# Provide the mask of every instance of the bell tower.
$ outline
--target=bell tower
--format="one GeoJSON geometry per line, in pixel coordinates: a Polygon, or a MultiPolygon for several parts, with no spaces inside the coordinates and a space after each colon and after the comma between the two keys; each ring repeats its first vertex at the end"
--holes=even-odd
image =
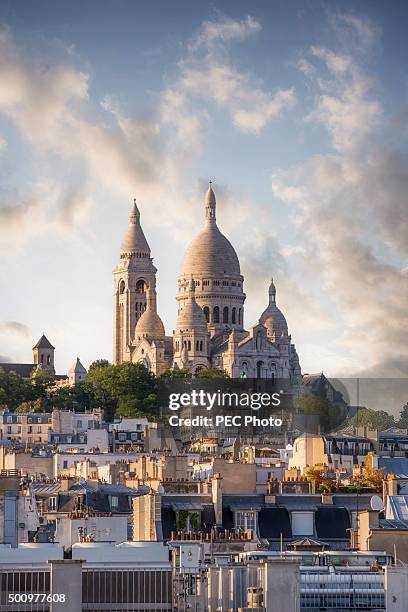
{"type": "Polygon", "coordinates": [[[114,279],[114,330],[113,363],[120,363],[131,360],[131,343],[134,337],[136,323],[146,309],[147,295],[147,288],[149,287],[155,290],[156,284],[156,274],[157,270],[154,265],[149,246],[140,223],[140,213],[135,200],[133,201],[128,228],[120,248],[120,261],[113,271],[114,279]]]}

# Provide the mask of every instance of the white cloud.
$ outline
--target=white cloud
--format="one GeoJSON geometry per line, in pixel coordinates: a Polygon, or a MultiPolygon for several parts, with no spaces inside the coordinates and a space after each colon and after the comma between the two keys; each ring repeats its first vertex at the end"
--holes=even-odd
{"type": "Polygon", "coordinates": [[[362,369],[374,367],[377,374],[395,374],[395,362],[405,363],[408,356],[408,317],[406,309],[408,290],[404,269],[408,252],[408,225],[405,202],[408,185],[408,156],[397,150],[390,150],[382,144],[377,128],[383,125],[383,108],[373,89],[373,81],[359,59],[363,53],[366,57],[378,31],[365,21],[349,16],[338,16],[334,23],[345,45],[348,34],[362,33],[359,39],[358,53],[345,55],[336,49],[312,47],[311,54],[299,68],[309,77],[315,93],[315,107],[307,117],[307,121],[316,121],[326,129],[331,139],[332,151],[325,155],[316,155],[300,166],[273,175],[272,186],[274,195],[284,201],[303,231],[304,247],[310,253],[317,253],[321,264],[316,267],[322,289],[339,312],[343,332],[333,340],[349,354],[349,373],[357,361],[362,369]]]}
{"type": "Polygon", "coordinates": [[[0,135],[0,158],[3,156],[6,150],[7,144],[6,140],[0,135]]]}
{"type": "Polygon", "coordinates": [[[245,133],[258,134],[274,119],[294,105],[296,100],[293,88],[282,90],[270,91],[264,88],[255,75],[238,69],[229,58],[229,45],[234,42],[240,42],[261,30],[261,24],[251,16],[243,20],[221,19],[217,21],[205,21],[197,35],[190,40],[188,56],[180,64],[181,75],[174,87],[173,96],[190,96],[197,100],[212,101],[230,114],[233,125],[239,130],[245,133]]]}
{"type": "Polygon", "coordinates": [[[214,43],[226,43],[234,41],[242,41],[261,30],[261,25],[258,20],[251,16],[247,16],[244,20],[239,20],[223,17],[216,21],[204,21],[201,26],[199,33],[190,42],[190,49],[195,50],[204,45],[211,53],[214,43]]]}

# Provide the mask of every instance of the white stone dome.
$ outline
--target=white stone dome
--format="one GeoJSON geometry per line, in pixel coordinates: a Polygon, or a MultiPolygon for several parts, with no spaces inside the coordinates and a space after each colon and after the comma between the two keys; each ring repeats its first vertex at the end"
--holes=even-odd
{"type": "Polygon", "coordinates": [[[197,333],[207,333],[207,322],[202,309],[195,301],[187,300],[185,304],[179,313],[176,326],[178,331],[191,331],[193,330],[197,333]]]}
{"type": "Polygon", "coordinates": [[[155,290],[148,286],[147,293],[147,305],[146,309],[140,317],[137,322],[135,330],[135,336],[148,336],[152,338],[161,339],[165,337],[165,329],[162,321],[160,317],[157,313],[156,300],[156,295],[155,290]]]}
{"type": "Polygon", "coordinates": [[[197,333],[207,333],[207,321],[204,313],[201,307],[197,303],[195,299],[195,284],[193,279],[190,279],[188,296],[179,312],[176,327],[177,331],[190,332],[193,330],[197,333]]]}
{"type": "Polygon", "coordinates": [[[215,211],[216,204],[215,195],[210,186],[205,198],[206,218],[206,223],[203,229],[193,240],[188,247],[183,260],[181,270],[181,275],[192,276],[197,278],[202,275],[215,276],[240,276],[240,264],[235,250],[230,242],[220,231],[216,224],[215,211]]]}
{"type": "Polygon", "coordinates": [[[164,338],[165,334],[165,329],[162,321],[159,315],[155,312],[151,310],[145,310],[137,322],[135,330],[135,335],[140,336],[147,335],[153,338],[164,338]]]}
{"type": "Polygon", "coordinates": [[[136,199],[134,202],[131,213],[128,228],[121,245],[121,254],[132,254],[137,253],[146,257],[150,257],[150,248],[148,244],[142,228],[140,224],[140,213],[136,204],[136,199]]]}
{"type": "Polygon", "coordinates": [[[283,335],[288,335],[288,326],[285,317],[276,304],[276,289],[272,279],[269,289],[269,304],[262,314],[259,320],[260,323],[265,326],[270,336],[274,335],[276,339],[280,338],[283,335]]]}

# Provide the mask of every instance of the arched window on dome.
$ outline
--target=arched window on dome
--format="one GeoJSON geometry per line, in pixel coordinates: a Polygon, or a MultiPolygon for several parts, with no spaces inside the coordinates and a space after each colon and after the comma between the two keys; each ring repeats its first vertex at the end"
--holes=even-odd
{"type": "Polygon", "coordinates": [[[188,344],[188,351],[191,351],[191,342],[189,339],[188,344]]]}
{"type": "Polygon", "coordinates": [[[203,310],[207,323],[209,323],[210,319],[210,311],[208,306],[204,306],[203,310]]]}
{"type": "Polygon", "coordinates": [[[200,340],[199,345],[199,349],[202,353],[203,349],[203,342],[204,341],[200,340]]]}
{"type": "Polygon", "coordinates": [[[199,340],[196,340],[196,350],[198,353],[199,349],[199,340]]]}
{"type": "Polygon", "coordinates": [[[119,293],[122,294],[125,292],[125,286],[126,288],[125,281],[123,280],[121,280],[119,284],[119,293]]]}
{"type": "Polygon", "coordinates": [[[232,308],[231,317],[231,323],[234,324],[236,323],[236,308],[234,307],[232,308]]]}
{"type": "Polygon", "coordinates": [[[242,323],[242,310],[240,307],[238,310],[238,324],[241,325],[242,323]]]}
{"type": "Polygon", "coordinates": [[[227,306],[226,305],[223,309],[223,323],[229,323],[229,310],[227,306]]]}
{"type": "Polygon", "coordinates": [[[215,306],[213,310],[213,322],[215,323],[219,323],[220,321],[220,310],[218,306],[215,306]]]}

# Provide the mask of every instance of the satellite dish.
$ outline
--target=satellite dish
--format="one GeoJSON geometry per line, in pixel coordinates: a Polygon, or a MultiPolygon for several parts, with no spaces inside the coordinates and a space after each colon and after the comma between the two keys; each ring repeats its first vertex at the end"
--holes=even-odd
{"type": "Polygon", "coordinates": [[[376,495],[372,495],[370,502],[371,510],[381,512],[384,508],[383,502],[380,496],[376,495]]]}

